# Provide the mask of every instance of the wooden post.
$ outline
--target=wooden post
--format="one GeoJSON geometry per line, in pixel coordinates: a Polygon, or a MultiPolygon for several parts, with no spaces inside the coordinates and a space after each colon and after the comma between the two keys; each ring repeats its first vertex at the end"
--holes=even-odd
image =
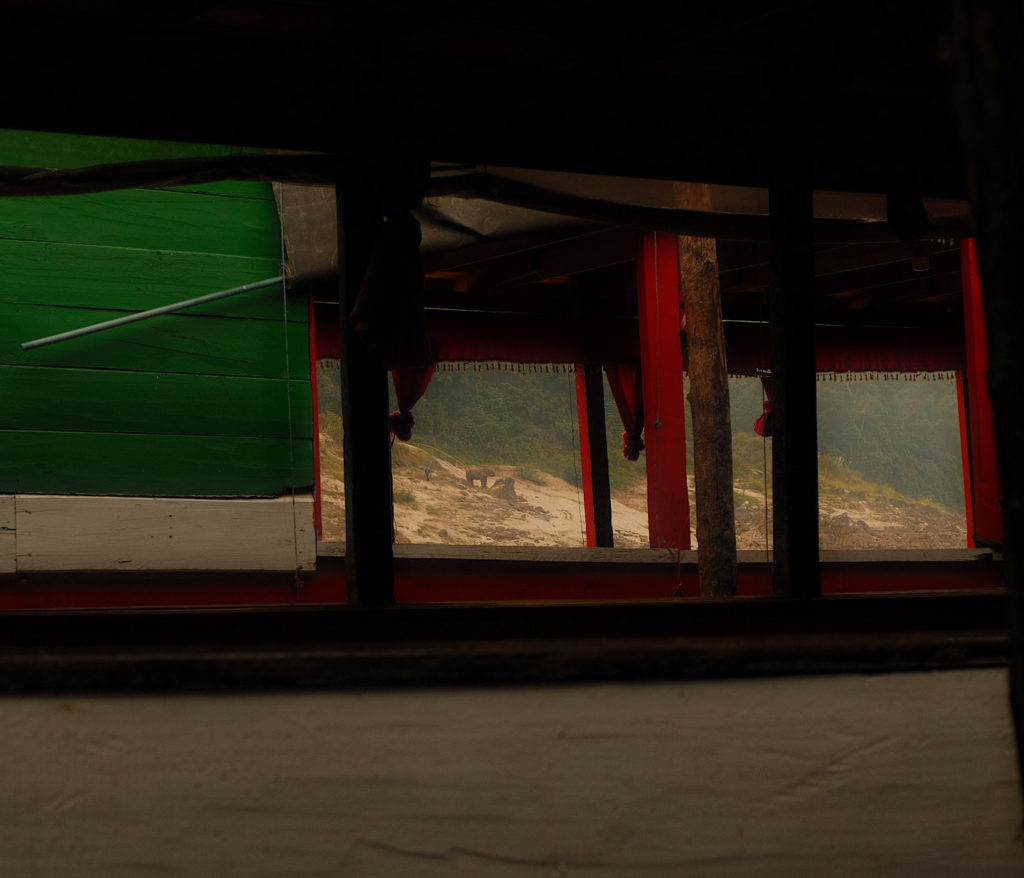
{"type": "Polygon", "coordinates": [[[394,603],[393,512],[388,420],[389,406],[386,370],[369,356],[348,318],[357,298],[376,235],[382,223],[380,212],[365,185],[353,174],[340,172],[337,192],[342,413],[343,417],[346,518],[346,586],[348,602],[366,605],[378,605],[394,603]]]}
{"type": "Polygon", "coordinates": [[[820,596],[816,372],[813,289],[814,273],[812,223],[813,200],[811,187],[798,166],[790,164],[790,170],[769,189],[773,283],[770,310],[773,387],[773,590],[776,595],[803,598],[820,596]]]}
{"type": "Polygon", "coordinates": [[[600,366],[577,364],[575,376],[582,476],[583,483],[587,547],[610,547],[614,546],[613,537],[606,428],[604,413],[604,395],[602,370],[600,366]]]}
{"type": "Polygon", "coordinates": [[[689,499],[686,473],[685,406],[681,342],[681,305],[679,289],[678,251],[676,237],[670,234],[648,233],[642,237],[638,262],[638,297],[644,408],[650,542],[652,548],[687,549],[691,548],[689,499]]]}
{"type": "Polygon", "coordinates": [[[966,413],[967,447],[963,450],[967,457],[970,478],[965,487],[972,519],[967,526],[970,546],[1003,543],[1002,509],[991,399],[988,390],[989,357],[984,318],[984,307],[976,246],[973,239],[962,239],[961,256],[966,359],[964,381],[966,385],[964,394],[966,413]]]}
{"type": "MultiPolygon", "coordinates": [[[[687,367],[690,382],[689,397],[693,433],[695,493],[697,521],[696,529],[701,596],[708,597],[734,596],[737,592],[737,567],[733,483],[732,438],[728,376],[715,239],[680,236],[678,242],[680,280],[686,302],[687,367]]],[[[699,186],[700,208],[711,209],[710,186],[699,186]]]]}

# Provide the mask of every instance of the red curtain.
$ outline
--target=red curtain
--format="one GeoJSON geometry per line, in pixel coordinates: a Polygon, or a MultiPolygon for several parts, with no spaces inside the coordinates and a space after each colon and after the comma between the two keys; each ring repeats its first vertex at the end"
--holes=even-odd
{"type": "Polygon", "coordinates": [[[399,408],[389,416],[389,427],[393,435],[401,441],[410,441],[415,422],[411,410],[427,390],[434,373],[434,367],[405,367],[393,370],[391,374],[399,408]]]}
{"type": "Polygon", "coordinates": [[[604,366],[610,388],[625,429],[622,434],[623,444],[623,454],[626,459],[636,461],[644,447],[642,436],[644,418],[641,371],[638,365],[609,363],[604,366]]]}
{"type": "Polygon", "coordinates": [[[770,376],[762,376],[761,381],[765,398],[763,402],[763,413],[756,421],[754,425],[754,430],[757,435],[764,437],[769,437],[772,435],[773,425],[772,382],[770,376]]]}

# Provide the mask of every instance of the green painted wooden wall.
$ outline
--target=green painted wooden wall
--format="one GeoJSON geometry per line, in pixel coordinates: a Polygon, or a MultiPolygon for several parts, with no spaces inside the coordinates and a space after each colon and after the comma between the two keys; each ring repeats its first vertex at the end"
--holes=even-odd
{"type": "MultiPolygon", "coordinates": [[[[282,244],[277,212],[270,184],[231,181],[199,186],[39,198],[0,198],[0,493],[22,492],[164,496],[270,496],[313,483],[312,403],[309,376],[308,312],[304,300],[287,300],[278,286],[24,353],[20,342],[280,274],[282,244]]],[[[76,167],[121,161],[234,154],[239,148],[0,130],[0,165],[76,167]]]]}

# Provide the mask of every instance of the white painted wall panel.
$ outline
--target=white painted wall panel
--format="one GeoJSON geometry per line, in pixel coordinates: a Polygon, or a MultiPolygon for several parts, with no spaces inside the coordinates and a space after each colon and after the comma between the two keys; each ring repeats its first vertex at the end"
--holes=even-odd
{"type": "Polygon", "coordinates": [[[16,573],[15,499],[13,494],[0,494],[0,573],[16,573]]]}
{"type": "Polygon", "coordinates": [[[1020,801],[1004,671],[974,671],[731,681],[183,697],[6,698],[1,700],[0,875],[64,878],[124,876],[460,876],[610,878],[629,876],[896,878],[1015,878],[1024,873],[1020,801]]]}
{"type": "Polygon", "coordinates": [[[311,496],[245,500],[226,500],[45,495],[18,495],[16,499],[17,563],[18,570],[276,570],[311,569],[316,565],[311,496]]]}

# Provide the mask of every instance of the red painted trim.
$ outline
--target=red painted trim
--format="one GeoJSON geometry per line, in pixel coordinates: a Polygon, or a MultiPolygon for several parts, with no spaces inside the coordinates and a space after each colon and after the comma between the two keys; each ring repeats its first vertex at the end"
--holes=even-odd
{"type": "Polygon", "coordinates": [[[989,360],[981,283],[976,245],[973,239],[961,239],[961,255],[965,332],[966,374],[971,490],[973,494],[973,538],[988,541],[1001,542],[1003,538],[1001,499],[992,406],[988,385],[989,360]]]}
{"type": "Polygon", "coordinates": [[[589,415],[586,397],[586,383],[583,365],[577,364],[575,368],[575,382],[577,413],[577,420],[581,465],[586,533],[586,546],[596,547],[596,519],[594,501],[591,450],[589,439],[589,415]]]}
{"type": "MultiPolygon", "coordinates": [[[[413,561],[400,559],[396,561],[396,600],[400,603],[463,601],[625,600],[668,599],[675,597],[699,598],[698,572],[696,564],[684,564],[680,568],[650,565],[620,565],[613,569],[604,565],[564,563],[558,565],[548,564],[493,562],[476,565],[471,562],[462,562],[462,573],[453,563],[413,561]],[[468,565],[476,569],[469,573],[468,565]]],[[[739,594],[745,596],[767,596],[771,594],[771,578],[767,565],[751,565],[741,571],[739,582],[739,594]]]]}
{"type": "Polygon", "coordinates": [[[638,295],[641,359],[645,416],[644,437],[646,449],[650,543],[652,547],[690,548],[690,511],[686,473],[685,406],[681,339],[682,305],[679,283],[677,239],[671,234],[648,233],[642,236],[638,261],[638,295]]]}
{"type": "Polygon", "coordinates": [[[316,537],[321,540],[323,535],[319,429],[317,368],[317,336],[314,301],[310,295],[308,306],[308,316],[310,355],[313,428],[314,448],[313,460],[314,464],[314,525],[316,537]]]}
{"type": "Polygon", "coordinates": [[[961,453],[962,461],[967,539],[967,546],[975,549],[974,532],[974,516],[969,444],[969,437],[965,380],[963,371],[959,370],[956,374],[956,381],[961,453]]]}
{"type": "Polygon", "coordinates": [[[906,563],[838,563],[822,565],[822,594],[827,595],[885,593],[926,591],[949,591],[998,588],[1003,586],[1001,565],[994,562],[966,561],[962,562],[906,563]]]}
{"type": "MultiPolygon", "coordinates": [[[[345,604],[344,558],[319,558],[320,570],[295,576],[289,573],[124,573],[81,572],[0,576],[0,611],[136,608],[198,608],[345,604]]],[[[547,563],[539,562],[396,559],[396,600],[401,603],[461,601],[581,600],[631,600],[700,597],[697,564],[674,566],[639,564],[600,565],[569,562],[547,563]]],[[[822,565],[822,591],[828,595],[1000,588],[1003,584],[999,562],[966,561],[923,563],[826,563],[822,565]]],[[[768,563],[740,564],[738,592],[742,596],[770,596],[771,574],[768,563]]]]}
{"type": "Polygon", "coordinates": [[[243,606],[276,606],[345,603],[343,563],[341,569],[325,569],[296,576],[292,573],[257,573],[209,572],[185,573],[120,573],[86,572],[21,574],[0,576],[0,610],[13,610],[216,607],[243,606]]]}

